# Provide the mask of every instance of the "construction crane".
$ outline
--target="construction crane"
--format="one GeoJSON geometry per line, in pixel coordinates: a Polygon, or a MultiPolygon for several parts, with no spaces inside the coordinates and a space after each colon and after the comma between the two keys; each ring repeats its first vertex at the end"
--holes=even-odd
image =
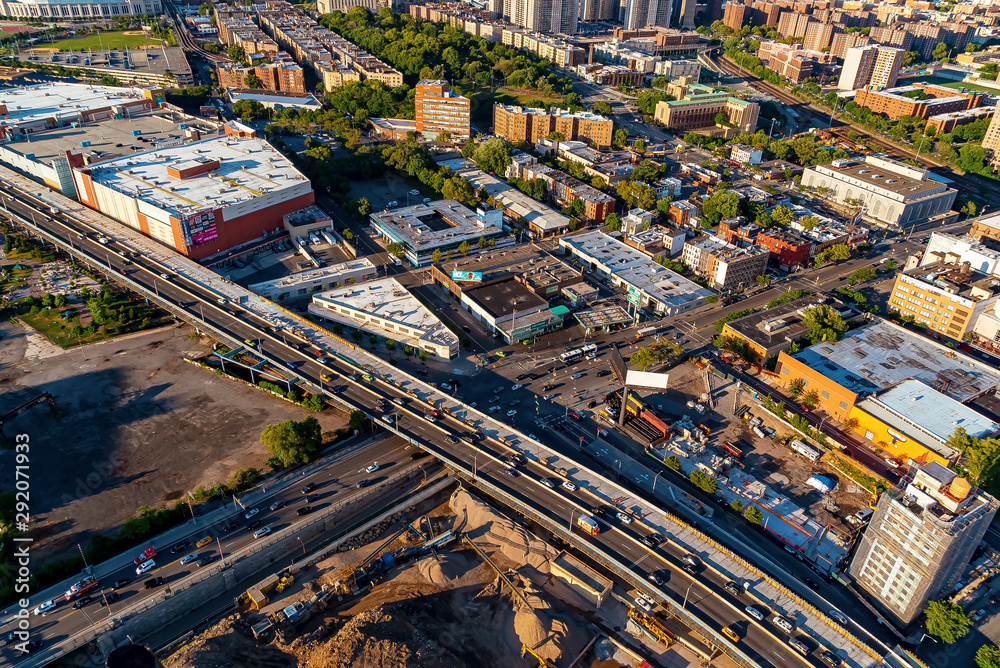
{"type": "Polygon", "coordinates": [[[628,618],[638,625],[646,635],[667,649],[674,640],[674,635],[654,617],[644,613],[633,607],[628,609],[628,618]]]}

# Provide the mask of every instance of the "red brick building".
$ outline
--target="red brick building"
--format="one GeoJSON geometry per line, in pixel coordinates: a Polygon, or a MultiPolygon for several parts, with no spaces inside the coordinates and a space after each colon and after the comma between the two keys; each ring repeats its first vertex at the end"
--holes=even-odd
{"type": "Polygon", "coordinates": [[[767,249],[770,254],[770,261],[777,264],[780,268],[787,271],[795,267],[807,265],[810,258],[812,242],[797,234],[780,228],[771,228],[759,231],[756,236],[756,245],[767,249]]]}
{"type": "Polygon", "coordinates": [[[719,226],[716,236],[731,244],[741,247],[755,245],[755,239],[761,229],[753,223],[747,223],[744,217],[737,217],[721,220],[719,226]]]}

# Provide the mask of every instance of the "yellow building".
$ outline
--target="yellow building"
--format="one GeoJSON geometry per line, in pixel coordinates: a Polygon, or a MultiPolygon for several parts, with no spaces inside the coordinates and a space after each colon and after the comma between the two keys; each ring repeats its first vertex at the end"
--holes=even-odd
{"type": "Polygon", "coordinates": [[[994,310],[1000,294],[992,278],[974,271],[966,264],[960,265],[936,262],[898,273],[888,302],[889,308],[908,316],[935,332],[956,340],[962,340],[964,334],[971,331],[982,313],[994,310]]]}
{"type": "Polygon", "coordinates": [[[882,393],[865,398],[854,406],[850,413],[853,430],[873,443],[904,465],[911,459],[923,464],[934,461],[946,466],[961,455],[946,444],[948,440],[958,427],[964,428],[969,435],[979,438],[991,436],[1000,430],[1000,425],[972,409],[916,380],[911,379],[904,381],[882,393]]]}
{"type": "Polygon", "coordinates": [[[535,143],[555,132],[560,133],[565,141],[579,140],[588,142],[598,147],[608,147],[612,142],[614,120],[588,112],[577,112],[573,113],[560,109],[547,110],[496,104],[494,108],[494,132],[515,144],[526,142],[535,143]]]}

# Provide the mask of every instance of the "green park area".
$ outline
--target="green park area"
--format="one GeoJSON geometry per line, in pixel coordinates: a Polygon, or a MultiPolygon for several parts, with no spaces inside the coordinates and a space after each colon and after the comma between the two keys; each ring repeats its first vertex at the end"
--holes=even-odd
{"type": "Polygon", "coordinates": [[[41,42],[38,46],[39,49],[56,49],[62,52],[110,49],[134,49],[146,45],[153,45],[160,44],[162,40],[148,37],[143,33],[137,34],[126,34],[140,31],[128,31],[124,32],[102,32],[60,40],[50,43],[41,42]]]}

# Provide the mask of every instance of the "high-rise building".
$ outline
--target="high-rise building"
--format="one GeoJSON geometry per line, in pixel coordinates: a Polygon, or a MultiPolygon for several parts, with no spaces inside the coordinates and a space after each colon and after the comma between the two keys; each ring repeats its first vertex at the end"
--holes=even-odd
{"type": "Polygon", "coordinates": [[[756,0],[753,5],[753,12],[751,20],[751,24],[755,26],[776,27],[778,23],[782,7],[776,3],[763,0],[756,0]]]}
{"type": "Polygon", "coordinates": [[[914,34],[904,29],[890,26],[871,27],[870,36],[873,41],[886,46],[891,46],[904,49],[904,51],[910,50],[914,42],[914,34]]]}
{"type": "Polygon", "coordinates": [[[442,132],[448,132],[453,139],[468,139],[470,135],[470,100],[451,91],[447,82],[442,80],[422,80],[416,85],[415,98],[416,131],[424,136],[435,137],[442,132]]]}
{"type": "Polygon", "coordinates": [[[625,30],[641,28],[649,26],[669,27],[671,15],[671,0],[626,0],[623,22],[625,30]]]}
{"type": "Polygon", "coordinates": [[[582,0],[580,4],[580,15],[579,19],[582,21],[600,21],[617,20],[618,8],[618,3],[613,0],[582,0]]]}
{"type": "Polygon", "coordinates": [[[723,23],[728,27],[734,31],[740,30],[747,18],[747,8],[745,5],[733,2],[728,2],[725,7],[724,12],[723,23]]]}
{"type": "Polygon", "coordinates": [[[872,43],[871,38],[859,32],[849,33],[838,32],[833,35],[831,43],[831,53],[835,56],[842,59],[846,57],[846,53],[848,49],[858,46],[864,46],[872,43]]]}
{"type": "Polygon", "coordinates": [[[587,112],[572,113],[558,109],[547,110],[495,104],[494,109],[494,133],[514,143],[530,142],[534,143],[554,132],[561,134],[566,141],[585,140],[599,147],[608,147],[611,143],[614,123],[612,119],[587,112]]]}
{"type": "Polygon", "coordinates": [[[809,15],[795,12],[786,11],[782,11],[779,17],[777,28],[778,34],[782,37],[804,37],[808,24],[812,19],[809,15]]]}
{"type": "Polygon", "coordinates": [[[867,87],[878,90],[895,86],[905,53],[902,49],[873,45],[866,45],[847,49],[841,74],[837,87],[842,90],[855,90],[867,87]]]}
{"type": "Polygon", "coordinates": [[[896,487],[883,493],[852,560],[848,571],[858,585],[872,596],[873,600],[903,627],[919,616],[928,601],[938,599],[954,590],[997,510],[998,500],[973,486],[969,481],[935,461],[911,470],[896,487]]]}
{"type": "Polygon", "coordinates": [[[577,25],[579,14],[578,4],[569,0],[508,0],[503,3],[503,18],[511,23],[527,28],[534,31],[573,34],[577,32],[577,25]]]}
{"type": "Polygon", "coordinates": [[[835,33],[839,32],[840,28],[832,24],[813,21],[807,24],[803,44],[804,50],[817,51],[821,51],[825,48],[830,47],[832,39],[835,33]]]}
{"type": "Polygon", "coordinates": [[[992,163],[997,164],[1000,160],[1000,105],[997,105],[997,111],[993,116],[981,144],[983,148],[990,152],[992,163]]]}

